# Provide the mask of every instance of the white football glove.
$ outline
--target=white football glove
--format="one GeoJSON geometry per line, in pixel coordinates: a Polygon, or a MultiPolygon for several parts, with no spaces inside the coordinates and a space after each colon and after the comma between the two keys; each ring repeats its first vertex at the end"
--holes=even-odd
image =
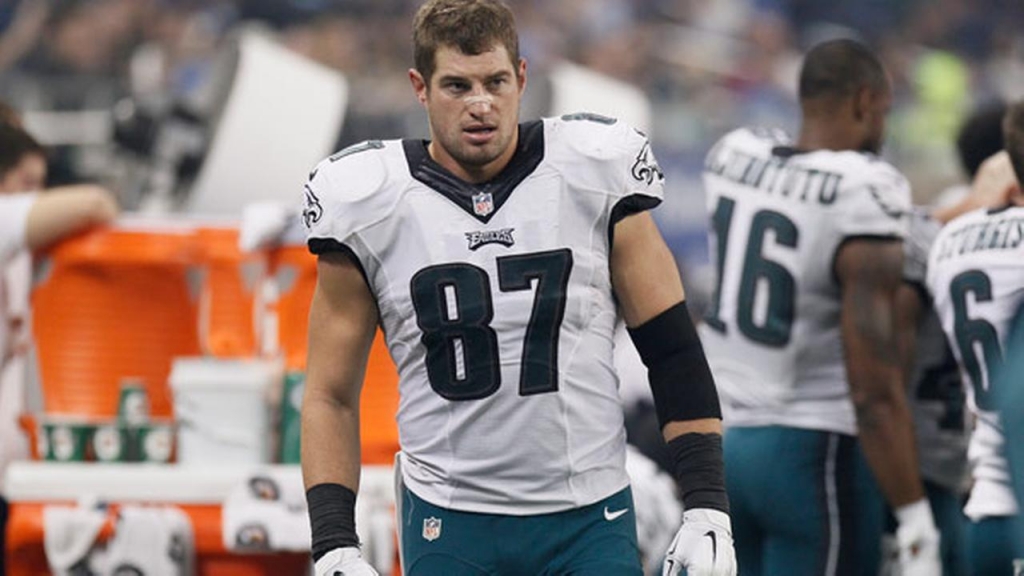
{"type": "Polygon", "coordinates": [[[663,567],[662,576],[675,576],[682,573],[688,576],[735,576],[737,572],[736,562],[729,515],[721,511],[704,508],[697,508],[684,512],[682,525],[676,534],[668,550],[663,567]]]}
{"type": "Polygon", "coordinates": [[[319,559],[315,565],[315,576],[379,576],[378,572],[362,558],[360,549],[356,547],[345,547],[332,550],[319,559]]]}
{"type": "Polygon", "coordinates": [[[895,510],[898,526],[896,533],[896,539],[899,555],[900,575],[905,576],[938,576],[942,574],[940,555],[940,534],[936,528],[929,504],[925,498],[901,507],[895,510]]]}

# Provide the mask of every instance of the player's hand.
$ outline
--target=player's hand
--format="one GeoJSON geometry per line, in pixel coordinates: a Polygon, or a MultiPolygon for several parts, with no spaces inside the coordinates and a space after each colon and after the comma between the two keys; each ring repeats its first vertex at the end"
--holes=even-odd
{"type": "Polygon", "coordinates": [[[672,542],[667,553],[662,572],[662,576],[675,576],[682,573],[688,576],[735,576],[737,569],[729,516],[723,512],[711,509],[697,508],[684,512],[683,523],[672,542]]]}
{"type": "Polygon", "coordinates": [[[896,540],[898,548],[900,572],[901,576],[937,576],[942,574],[940,555],[940,535],[935,526],[931,511],[926,499],[916,503],[905,506],[895,512],[899,522],[896,534],[896,540]]]}
{"type": "Polygon", "coordinates": [[[332,550],[319,559],[315,565],[315,576],[379,576],[377,571],[362,558],[360,549],[355,547],[345,547],[332,550]]]}
{"type": "Polygon", "coordinates": [[[1018,186],[1016,177],[1009,154],[1005,151],[1001,151],[985,160],[980,166],[971,185],[971,196],[977,206],[986,208],[1000,207],[1008,203],[1018,186]]]}

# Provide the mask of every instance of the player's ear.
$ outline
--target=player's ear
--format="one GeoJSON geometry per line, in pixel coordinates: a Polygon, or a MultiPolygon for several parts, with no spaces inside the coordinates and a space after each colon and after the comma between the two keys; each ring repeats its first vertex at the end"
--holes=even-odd
{"type": "Polygon", "coordinates": [[[864,120],[869,115],[875,94],[869,87],[864,87],[859,88],[852,99],[853,115],[855,120],[860,121],[864,120]]]}
{"type": "Polygon", "coordinates": [[[517,76],[518,88],[521,96],[524,91],[527,84],[527,63],[525,58],[520,58],[519,61],[517,71],[517,76]]]}
{"type": "Polygon", "coordinates": [[[411,83],[417,98],[421,104],[426,105],[427,100],[428,84],[418,70],[414,69],[409,69],[408,74],[411,83]]]}

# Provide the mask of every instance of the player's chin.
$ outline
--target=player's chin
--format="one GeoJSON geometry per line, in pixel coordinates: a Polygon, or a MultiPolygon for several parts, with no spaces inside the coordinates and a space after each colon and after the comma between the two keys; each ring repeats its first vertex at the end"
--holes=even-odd
{"type": "Polygon", "coordinates": [[[484,166],[494,161],[500,156],[500,152],[492,143],[473,146],[468,145],[462,147],[458,159],[462,164],[472,166],[484,166]]]}

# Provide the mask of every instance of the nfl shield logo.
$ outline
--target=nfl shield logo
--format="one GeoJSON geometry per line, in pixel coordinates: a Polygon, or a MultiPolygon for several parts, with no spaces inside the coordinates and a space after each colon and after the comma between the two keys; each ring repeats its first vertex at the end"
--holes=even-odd
{"type": "Polygon", "coordinates": [[[440,537],[441,533],[441,527],[442,523],[441,519],[432,517],[424,519],[423,530],[423,538],[428,541],[433,541],[440,537]]]}
{"type": "Polygon", "coordinates": [[[472,200],[475,214],[479,216],[487,216],[494,210],[492,194],[487,192],[482,192],[472,196],[472,200]]]}

